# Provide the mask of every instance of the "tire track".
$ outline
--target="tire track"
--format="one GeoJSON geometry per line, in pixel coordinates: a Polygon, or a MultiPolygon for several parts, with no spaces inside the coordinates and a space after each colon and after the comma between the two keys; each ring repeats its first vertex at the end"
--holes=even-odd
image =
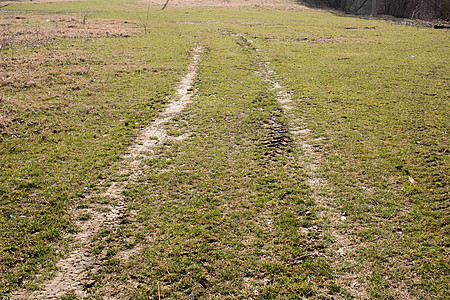
{"type": "MultiPolygon", "coordinates": [[[[324,163],[325,159],[320,151],[320,147],[323,142],[321,137],[314,137],[310,129],[302,122],[298,125],[291,126],[294,120],[296,124],[300,119],[291,111],[294,107],[291,96],[293,91],[286,89],[277,79],[277,74],[271,67],[269,62],[263,61],[260,54],[263,51],[253,46],[254,42],[242,34],[238,34],[230,32],[224,32],[224,34],[235,38],[238,45],[245,49],[251,50],[256,59],[260,70],[257,71],[270,86],[270,90],[276,92],[276,98],[282,109],[284,114],[291,123],[286,125],[292,138],[292,141],[300,146],[304,154],[298,158],[303,165],[308,179],[307,181],[311,189],[311,196],[317,204],[318,210],[318,217],[323,230],[315,226],[311,228],[299,228],[305,233],[327,231],[333,238],[335,242],[323,251],[310,253],[304,257],[324,256],[333,266],[336,273],[338,283],[344,286],[347,291],[359,298],[363,298],[367,297],[367,292],[363,283],[363,275],[356,273],[349,273],[341,274],[342,265],[349,264],[358,264],[353,258],[349,258],[350,254],[355,251],[355,246],[348,236],[340,232],[339,227],[342,222],[346,222],[347,218],[345,212],[340,212],[337,207],[336,201],[333,197],[328,183],[326,178],[321,177],[319,170],[320,165],[324,163]]],[[[303,260],[302,256],[299,260],[303,260]]]]}
{"type": "Polygon", "coordinates": [[[88,274],[101,266],[101,255],[95,255],[91,253],[91,240],[101,229],[118,227],[127,209],[127,204],[122,193],[127,185],[136,181],[141,174],[140,167],[141,160],[150,156],[153,148],[158,146],[170,139],[164,127],[166,123],[179,114],[191,100],[192,95],[191,91],[197,73],[200,56],[203,51],[202,47],[198,46],[193,50],[193,57],[186,74],[182,79],[177,91],[177,100],[170,103],[160,117],[141,132],[122,160],[120,174],[130,174],[126,181],[113,181],[105,193],[100,196],[115,199],[115,205],[104,205],[94,208],[77,209],[74,216],[89,216],[88,220],[75,222],[80,231],[74,236],[74,250],[56,264],[59,271],[54,278],[46,282],[41,291],[31,292],[22,290],[13,295],[12,299],[56,299],[73,292],[78,298],[84,298],[88,295],[85,289],[95,284],[88,281],[88,274]],[[99,211],[108,211],[105,214],[99,211]]]}

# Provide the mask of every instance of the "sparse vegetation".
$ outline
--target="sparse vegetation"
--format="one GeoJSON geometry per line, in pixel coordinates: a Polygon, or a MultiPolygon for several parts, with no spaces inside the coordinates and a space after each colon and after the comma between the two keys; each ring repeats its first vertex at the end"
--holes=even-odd
{"type": "MultiPolygon", "coordinates": [[[[165,8],[131,2],[98,0],[73,2],[6,6],[0,11],[3,36],[0,60],[0,295],[7,298],[20,289],[37,290],[56,272],[56,262],[74,247],[72,235],[94,216],[81,210],[88,207],[99,208],[116,200],[101,195],[111,183],[129,178],[120,172],[121,160],[141,128],[145,128],[176,95],[176,88],[187,68],[196,44],[204,48],[193,89],[193,101],[181,114],[164,124],[170,138],[140,162],[142,173],[123,190],[128,207],[118,226],[105,228],[92,237],[91,253],[98,256],[102,265],[83,280],[83,288],[91,298],[111,297],[137,299],[159,298],[350,299],[445,299],[449,291],[448,189],[449,185],[449,55],[446,46],[450,32],[410,27],[302,9],[290,11],[254,8],[165,8]],[[277,100],[278,93],[262,74],[265,63],[274,71],[271,76],[292,99],[287,112],[277,100]]],[[[76,299],[76,292],[67,294],[64,299],[76,299]]]]}

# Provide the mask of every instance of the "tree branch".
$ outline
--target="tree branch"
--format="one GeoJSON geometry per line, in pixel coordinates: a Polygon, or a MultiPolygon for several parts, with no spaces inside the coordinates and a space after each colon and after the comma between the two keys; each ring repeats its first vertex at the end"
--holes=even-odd
{"type": "Polygon", "coordinates": [[[167,0],[161,10],[164,10],[168,4],[169,2],[169,0],[167,0]]]}

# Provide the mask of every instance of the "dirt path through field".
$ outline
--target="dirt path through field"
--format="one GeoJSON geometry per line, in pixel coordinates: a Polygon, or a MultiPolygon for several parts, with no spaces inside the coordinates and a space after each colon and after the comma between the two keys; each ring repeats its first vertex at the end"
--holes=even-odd
{"type": "MultiPolygon", "coordinates": [[[[303,154],[299,158],[308,177],[308,183],[311,189],[311,195],[317,205],[318,211],[318,217],[320,218],[323,228],[316,227],[304,228],[299,228],[303,233],[316,232],[326,232],[332,236],[334,243],[320,252],[309,253],[297,259],[302,260],[308,257],[315,257],[320,256],[324,257],[333,264],[333,268],[336,272],[341,273],[342,265],[348,264],[352,265],[358,263],[353,259],[349,259],[350,254],[355,250],[355,246],[348,236],[340,232],[339,227],[342,222],[347,222],[347,218],[345,212],[340,212],[331,194],[327,179],[322,177],[320,173],[320,165],[325,163],[323,155],[320,150],[321,146],[323,142],[321,137],[315,137],[313,132],[306,126],[294,111],[295,105],[291,97],[293,92],[284,87],[278,79],[278,75],[270,65],[270,62],[265,62],[261,55],[263,51],[254,46],[254,42],[243,34],[231,34],[239,45],[244,48],[253,50],[259,68],[258,72],[271,87],[270,89],[275,91],[278,101],[288,121],[286,125],[288,128],[294,144],[303,150],[303,154]]],[[[367,298],[367,292],[363,283],[361,274],[351,273],[338,275],[340,284],[341,284],[354,295],[360,298],[367,298]]]]}
{"type": "MultiPolygon", "coordinates": [[[[335,199],[331,196],[330,189],[327,179],[322,177],[319,171],[320,165],[325,163],[323,155],[320,150],[322,139],[321,137],[314,137],[314,133],[304,124],[292,126],[292,123],[298,123],[298,115],[291,112],[293,105],[291,97],[291,91],[287,90],[276,78],[278,74],[270,67],[269,63],[261,61],[259,64],[261,68],[261,74],[267,82],[271,84],[272,90],[276,91],[278,101],[282,106],[284,113],[291,124],[287,124],[293,137],[293,142],[297,144],[302,149],[304,154],[300,158],[303,166],[308,178],[308,183],[311,188],[311,195],[315,202],[318,208],[318,216],[323,224],[323,228],[301,228],[302,231],[306,233],[319,230],[328,233],[333,237],[334,243],[322,251],[308,254],[304,257],[324,256],[328,258],[334,265],[333,269],[341,272],[342,265],[346,265],[356,264],[357,262],[347,257],[354,251],[354,245],[350,240],[348,236],[340,232],[339,227],[342,222],[347,222],[347,218],[345,212],[341,212],[336,208],[335,199]]],[[[361,279],[361,274],[348,273],[338,281],[342,285],[355,296],[362,298],[367,298],[367,293],[361,279]]],[[[254,42],[247,40],[251,44],[254,42]]],[[[258,53],[261,50],[256,49],[258,53]]]]}
{"type": "Polygon", "coordinates": [[[14,295],[12,299],[55,299],[73,292],[77,297],[82,298],[86,297],[85,288],[94,284],[88,280],[88,273],[100,266],[100,255],[95,255],[91,253],[92,238],[104,228],[113,228],[119,225],[127,208],[127,204],[122,193],[127,185],[135,181],[141,175],[140,164],[143,159],[151,155],[152,148],[157,147],[169,138],[163,125],[180,113],[190,101],[192,94],[192,86],[197,73],[198,64],[202,48],[198,46],[193,50],[194,54],[187,73],[183,78],[177,90],[177,100],[170,103],[160,117],[158,118],[139,135],[121,162],[121,173],[128,174],[127,180],[112,182],[107,190],[102,196],[111,198],[115,200],[115,205],[100,205],[90,208],[77,209],[74,214],[78,220],[84,219],[80,216],[89,216],[88,220],[78,221],[79,232],[73,237],[75,250],[69,253],[66,258],[59,261],[56,265],[59,270],[55,277],[46,283],[41,290],[33,293],[23,290],[14,295]]]}

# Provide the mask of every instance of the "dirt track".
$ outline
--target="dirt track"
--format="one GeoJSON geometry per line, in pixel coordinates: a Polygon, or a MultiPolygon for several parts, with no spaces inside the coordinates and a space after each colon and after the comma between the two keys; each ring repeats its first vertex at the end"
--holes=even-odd
{"type": "MultiPolygon", "coordinates": [[[[183,77],[177,90],[177,100],[170,103],[160,117],[143,130],[122,160],[121,173],[130,174],[127,180],[119,182],[111,181],[109,189],[101,196],[117,200],[116,204],[98,207],[78,209],[75,213],[79,215],[86,214],[91,216],[89,220],[77,224],[80,229],[74,238],[76,247],[65,259],[60,260],[57,264],[59,271],[54,278],[45,284],[42,289],[31,294],[25,290],[20,291],[14,295],[12,299],[57,299],[69,292],[74,292],[77,297],[82,298],[86,297],[85,287],[90,285],[88,273],[99,267],[102,254],[94,256],[91,252],[91,240],[102,228],[112,228],[119,225],[127,206],[122,193],[127,185],[135,181],[140,174],[140,161],[148,156],[153,148],[160,145],[169,138],[163,125],[180,113],[189,102],[192,95],[191,89],[197,73],[197,68],[202,48],[197,46],[193,51],[194,55],[188,69],[188,73],[183,77]],[[102,213],[98,211],[107,211],[107,213],[102,213]]],[[[185,136],[181,136],[175,139],[180,139],[185,136]]]]}

